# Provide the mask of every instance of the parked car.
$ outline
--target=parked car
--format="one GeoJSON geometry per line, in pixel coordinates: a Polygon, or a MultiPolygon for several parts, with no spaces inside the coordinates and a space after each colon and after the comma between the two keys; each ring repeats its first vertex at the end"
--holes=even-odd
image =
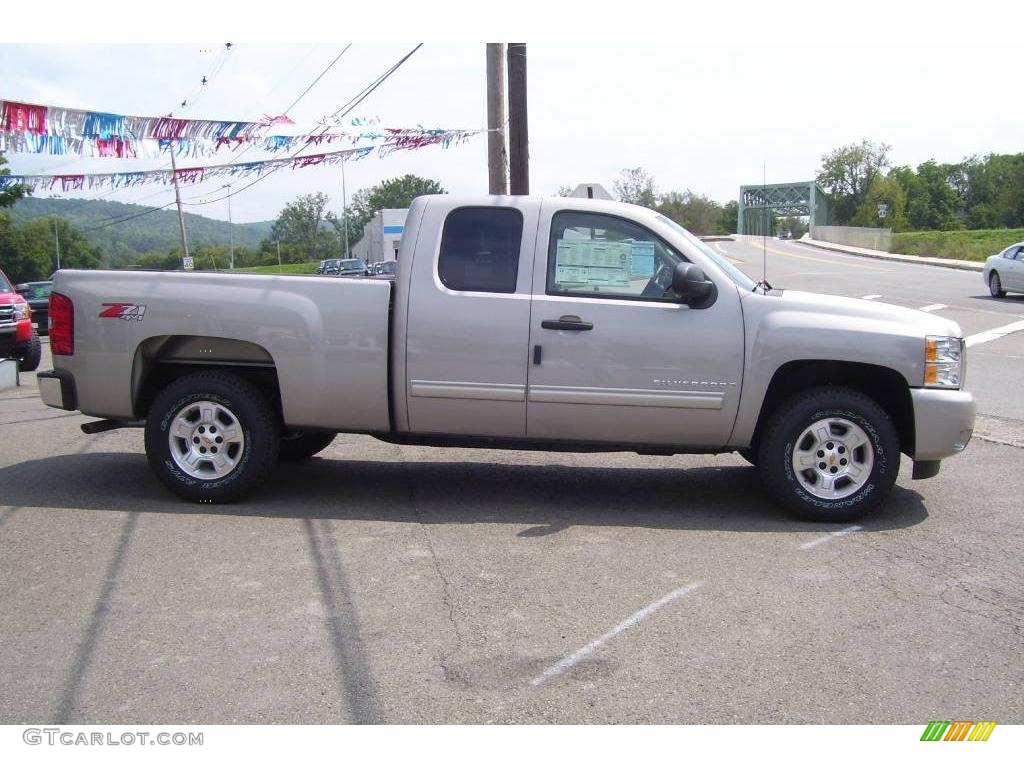
{"type": "Polygon", "coordinates": [[[998,254],[990,256],[986,261],[983,272],[983,277],[992,297],[1000,298],[1010,291],[1024,293],[1024,242],[1019,242],[1010,246],[998,254]]]}
{"type": "Polygon", "coordinates": [[[39,281],[17,284],[16,291],[24,297],[31,307],[32,313],[32,320],[40,335],[48,335],[48,320],[49,298],[53,285],[52,281],[39,281]]]}
{"type": "MultiPolygon", "coordinates": [[[[643,455],[738,452],[758,467],[767,495],[802,518],[833,522],[857,518],[880,505],[896,482],[901,452],[913,460],[912,479],[935,477],[943,460],[964,450],[973,432],[976,404],[963,382],[967,350],[958,324],[933,314],[865,300],[765,288],[666,216],[638,206],[597,199],[431,195],[417,198],[410,209],[397,280],[316,281],[284,275],[61,270],[51,298],[51,348],[54,370],[38,374],[40,398],[48,405],[105,419],[82,427],[89,433],[145,423],[145,450],[155,476],[174,493],[200,503],[239,499],[267,479],[277,458],[306,459],[326,447],[337,432],[363,433],[395,444],[560,451],[633,451],[643,455]]],[[[685,472],[679,476],[681,506],[688,494],[685,472]]]]}
{"type": "Polygon", "coordinates": [[[31,307],[24,297],[15,290],[4,273],[0,270],[0,358],[14,358],[18,360],[20,369],[24,371],[35,371],[41,361],[41,345],[38,333],[33,327],[31,307]]]}
{"type": "Polygon", "coordinates": [[[373,264],[370,268],[371,273],[370,276],[373,279],[382,279],[391,280],[395,279],[397,271],[397,261],[393,260],[388,260],[373,264]]]}
{"type": "Polygon", "coordinates": [[[321,261],[315,272],[316,274],[333,275],[337,275],[339,272],[340,259],[327,259],[321,261]]]}
{"type": "Polygon", "coordinates": [[[369,274],[366,262],[358,258],[353,259],[340,259],[338,271],[334,274],[341,276],[365,276],[369,274]]]}

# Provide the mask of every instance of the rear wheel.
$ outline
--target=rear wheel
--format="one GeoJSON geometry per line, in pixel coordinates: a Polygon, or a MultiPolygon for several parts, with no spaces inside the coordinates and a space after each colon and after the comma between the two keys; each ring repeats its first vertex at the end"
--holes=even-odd
{"type": "Polygon", "coordinates": [[[316,432],[312,433],[294,432],[281,436],[279,446],[279,460],[284,461],[299,461],[308,459],[326,448],[332,442],[337,434],[332,432],[324,433],[316,432]]]}
{"type": "Polygon", "coordinates": [[[1005,296],[1007,292],[1002,288],[1001,280],[997,272],[994,271],[990,274],[989,281],[990,296],[997,298],[1001,298],[1005,296]]]}
{"type": "Polygon", "coordinates": [[[279,430],[276,417],[263,394],[246,379],[223,372],[203,372],[186,376],[171,383],[156,397],[150,410],[145,430],[146,453],[153,471],[165,486],[187,500],[216,503],[234,501],[249,491],[266,476],[277,459],[279,430]]]}
{"type": "Polygon", "coordinates": [[[857,391],[841,387],[821,387],[800,393],[782,405],[771,417],[760,445],[758,464],[766,491],[773,500],[803,519],[821,522],[842,522],[857,519],[881,504],[892,488],[899,468],[899,439],[890,417],[876,402],[857,391]]]}
{"type": "Polygon", "coordinates": [[[41,361],[41,342],[37,332],[33,328],[31,336],[25,347],[16,355],[19,362],[19,367],[21,371],[35,371],[38,367],[41,361]]]}

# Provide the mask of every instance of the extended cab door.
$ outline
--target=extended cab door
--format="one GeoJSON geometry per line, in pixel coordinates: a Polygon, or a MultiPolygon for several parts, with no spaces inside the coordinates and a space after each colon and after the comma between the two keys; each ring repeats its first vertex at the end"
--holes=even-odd
{"type": "Polygon", "coordinates": [[[545,200],[540,214],[530,333],[531,356],[528,397],[528,436],[532,438],[713,447],[725,446],[732,429],[740,397],[744,342],[742,313],[736,285],[710,264],[711,260],[652,219],[630,220],[614,214],[572,209],[569,200],[545,200]],[[702,310],[687,306],[671,291],[672,269],[681,260],[694,261],[716,283],[715,302],[702,310]]]}
{"type": "MultiPolygon", "coordinates": [[[[500,198],[500,205],[460,204],[456,199],[428,198],[419,226],[409,290],[405,365],[394,369],[405,377],[408,432],[501,437],[524,437],[526,433],[526,385],[530,307],[538,202],[529,198],[500,198]]],[[[406,427],[399,413],[399,429],[406,427]]]]}

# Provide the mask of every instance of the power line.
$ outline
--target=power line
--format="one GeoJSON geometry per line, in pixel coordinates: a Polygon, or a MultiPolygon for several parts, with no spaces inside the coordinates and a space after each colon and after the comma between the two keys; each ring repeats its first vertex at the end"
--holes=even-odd
{"type": "MultiPolygon", "coordinates": [[[[285,114],[296,106],[327,73],[349,49],[353,44],[349,43],[320,73],[316,78],[282,113],[285,114]]],[[[87,232],[104,228],[147,215],[169,207],[174,201],[161,206],[153,207],[146,211],[122,217],[112,217],[109,221],[83,231],[87,232]]],[[[167,192],[167,190],[160,190],[159,192],[143,196],[127,204],[131,204],[167,192]]],[[[231,49],[227,48],[222,57],[221,63],[215,72],[214,77],[219,72],[231,49]]],[[[83,205],[87,202],[94,202],[102,197],[102,193],[95,198],[83,200],[81,204],[83,205]]],[[[243,152],[236,156],[236,160],[253,146],[249,145],[243,152]]],[[[202,203],[184,203],[188,205],[202,205],[212,201],[207,201],[202,203]]],[[[169,151],[173,152],[174,148],[172,143],[169,151]]],[[[165,166],[158,170],[167,170],[165,166]]]]}
{"type": "MultiPolygon", "coordinates": [[[[424,45],[420,43],[387,70],[337,111],[330,116],[331,119],[340,119],[346,116],[406,62],[414,54],[424,45]]],[[[280,169],[274,168],[235,192],[230,193],[230,196],[237,195],[267,178],[280,169]]],[[[218,198],[198,203],[185,203],[195,206],[212,204],[225,199],[228,195],[218,198]]],[[[288,159],[296,159],[305,148],[305,145],[288,159]]],[[[328,130],[326,126],[321,130],[321,135],[328,130]]]]}
{"type": "Polygon", "coordinates": [[[79,231],[84,234],[89,232],[94,231],[125,222],[133,219],[148,215],[152,213],[169,207],[175,204],[174,199],[164,205],[148,209],[142,212],[130,214],[119,219],[111,221],[107,223],[81,230],[79,231]]]}

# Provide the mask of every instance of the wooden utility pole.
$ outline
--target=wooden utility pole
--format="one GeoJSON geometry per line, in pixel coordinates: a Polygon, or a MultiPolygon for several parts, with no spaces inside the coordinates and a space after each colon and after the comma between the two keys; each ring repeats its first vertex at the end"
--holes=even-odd
{"type": "Polygon", "coordinates": [[[508,71],[509,124],[510,193],[514,195],[529,195],[529,162],[528,139],[527,98],[527,69],[526,44],[509,43],[507,51],[508,71]]]}
{"type": "Polygon", "coordinates": [[[189,264],[191,263],[186,232],[183,215],[181,199],[176,167],[174,140],[172,140],[170,148],[172,171],[172,176],[179,219],[183,248],[183,266],[187,271],[192,268],[189,264]]]}
{"type": "Polygon", "coordinates": [[[508,194],[506,139],[505,46],[501,43],[488,43],[486,47],[487,79],[487,112],[489,193],[493,195],[503,195],[508,194]]]}

